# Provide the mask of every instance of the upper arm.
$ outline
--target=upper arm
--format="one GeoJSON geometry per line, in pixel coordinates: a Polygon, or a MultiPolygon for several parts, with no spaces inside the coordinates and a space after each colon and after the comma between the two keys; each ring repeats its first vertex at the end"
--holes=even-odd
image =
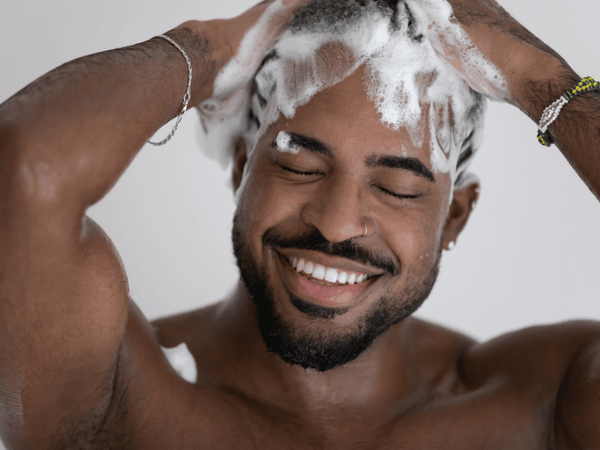
{"type": "Polygon", "coordinates": [[[7,176],[1,182],[7,190],[0,194],[0,432],[5,440],[20,448],[24,445],[42,449],[68,417],[86,413],[95,414],[101,419],[103,409],[107,409],[120,345],[126,325],[128,309],[128,291],[125,276],[118,256],[109,239],[96,224],[67,202],[58,200],[52,194],[52,183],[39,187],[40,177],[34,178],[30,193],[22,186],[8,185],[7,176]]]}
{"type": "Polygon", "coordinates": [[[600,448],[600,331],[595,337],[573,360],[564,379],[558,396],[556,410],[556,419],[557,435],[571,448],[600,448]]]}

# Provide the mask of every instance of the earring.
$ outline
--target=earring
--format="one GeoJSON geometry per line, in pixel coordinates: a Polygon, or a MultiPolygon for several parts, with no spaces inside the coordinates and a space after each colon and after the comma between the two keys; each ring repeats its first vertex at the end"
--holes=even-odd
{"type": "Polygon", "coordinates": [[[455,241],[451,240],[452,241],[449,241],[447,245],[447,249],[450,251],[454,249],[456,244],[455,241]]]}

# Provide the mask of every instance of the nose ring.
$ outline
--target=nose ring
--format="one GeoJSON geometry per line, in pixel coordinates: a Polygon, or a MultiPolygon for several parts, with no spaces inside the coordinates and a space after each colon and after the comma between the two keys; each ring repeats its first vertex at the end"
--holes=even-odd
{"type": "Polygon", "coordinates": [[[363,224],[365,228],[365,230],[363,236],[366,236],[368,231],[367,225],[364,223],[363,224]]]}

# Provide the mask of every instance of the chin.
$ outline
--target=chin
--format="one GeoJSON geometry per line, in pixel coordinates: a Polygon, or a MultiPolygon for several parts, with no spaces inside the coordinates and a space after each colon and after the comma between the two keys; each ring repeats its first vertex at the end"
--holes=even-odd
{"type": "MultiPolygon", "coordinates": [[[[234,252],[241,276],[254,302],[258,328],[268,351],[278,356],[286,363],[323,372],[342,366],[356,359],[372,345],[379,336],[414,313],[430,294],[438,275],[441,249],[431,267],[419,276],[385,274],[366,280],[354,302],[332,305],[318,299],[308,298],[285,281],[297,275],[292,264],[277,255],[274,250],[269,252],[273,257],[261,267],[253,257],[246,237],[250,234],[242,231],[239,214],[235,214],[232,236],[234,252]],[[401,285],[395,289],[388,284],[393,281],[397,284],[401,280],[401,285]],[[288,271],[293,275],[287,274],[281,271],[288,271]]],[[[301,249],[305,244],[295,243],[301,249]]]]}

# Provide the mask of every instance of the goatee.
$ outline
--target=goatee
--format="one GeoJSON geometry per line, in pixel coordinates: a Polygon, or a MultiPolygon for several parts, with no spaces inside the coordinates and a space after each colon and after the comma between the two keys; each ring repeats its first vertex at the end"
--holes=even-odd
{"type": "MultiPolygon", "coordinates": [[[[265,269],[259,267],[251,255],[249,245],[242,230],[239,209],[234,216],[232,236],[234,252],[241,276],[255,304],[259,330],[269,352],[276,354],[287,363],[323,372],[353,361],[373,343],[375,339],[390,328],[415,312],[429,295],[437,278],[441,253],[441,244],[432,268],[420,280],[405,284],[401,292],[389,292],[379,298],[350,330],[343,333],[327,332],[321,330],[299,329],[277,311],[274,295],[265,269]]],[[[392,260],[374,255],[368,250],[357,245],[353,239],[339,243],[330,243],[315,228],[303,236],[285,237],[270,228],[263,237],[263,245],[267,247],[290,248],[321,251],[380,268],[393,275],[399,275],[400,269],[392,260]]],[[[336,314],[343,314],[345,310],[316,306],[288,292],[292,304],[300,311],[315,321],[331,321],[336,314]]]]}

